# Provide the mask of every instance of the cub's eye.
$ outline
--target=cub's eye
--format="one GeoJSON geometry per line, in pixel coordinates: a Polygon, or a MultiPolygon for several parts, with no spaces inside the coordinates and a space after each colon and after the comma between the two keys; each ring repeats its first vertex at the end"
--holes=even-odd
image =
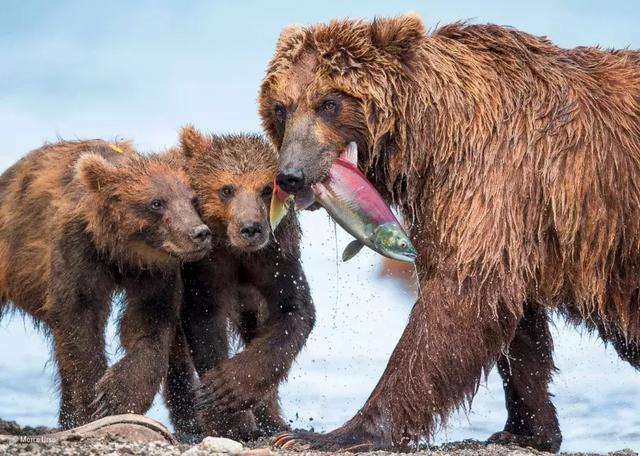
{"type": "Polygon", "coordinates": [[[159,200],[153,200],[149,205],[149,209],[154,212],[160,212],[164,209],[165,203],[164,205],[164,201],[157,199],[159,200]]]}
{"type": "Polygon", "coordinates": [[[199,208],[200,204],[200,199],[198,196],[194,196],[191,201],[193,207],[195,208],[199,208]]]}
{"type": "Polygon", "coordinates": [[[273,190],[272,186],[270,185],[269,185],[265,187],[264,188],[261,193],[261,195],[264,199],[265,198],[271,197],[273,190]]]}
{"type": "Polygon", "coordinates": [[[286,109],[284,105],[280,103],[276,103],[273,107],[273,111],[276,119],[279,122],[284,122],[286,118],[286,109]]]}
{"type": "Polygon", "coordinates": [[[339,101],[332,99],[327,99],[322,102],[320,108],[321,108],[321,112],[326,115],[334,115],[338,113],[340,106],[340,105],[339,101]]]}
{"type": "Polygon", "coordinates": [[[223,199],[228,199],[234,196],[235,192],[235,190],[233,186],[228,185],[223,187],[222,187],[220,191],[220,194],[223,199]]]}

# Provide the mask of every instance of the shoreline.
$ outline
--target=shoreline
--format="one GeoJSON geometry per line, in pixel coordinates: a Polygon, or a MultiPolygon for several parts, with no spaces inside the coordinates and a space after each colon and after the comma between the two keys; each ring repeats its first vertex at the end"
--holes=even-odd
{"type": "MultiPolygon", "coordinates": [[[[219,454],[234,454],[244,456],[325,456],[333,453],[310,451],[286,451],[270,447],[270,439],[265,438],[257,441],[245,443],[242,451],[218,452],[204,442],[196,445],[192,444],[174,443],[162,439],[152,442],[135,442],[115,433],[98,436],[83,436],[73,432],[61,439],[54,438],[56,430],[44,427],[21,426],[14,422],[0,420],[0,454],[68,456],[72,455],[99,454],[166,456],[201,456],[219,454]]],[[[552,454],[530,449],[490,444],[473,440],[464,440],[412,453],[421,456],[535,456],[552,454]]],[[[621,450],[604,453],[586,452],[563,452],[559,455],[571,456],[638,456],[638,453],[630,449],[619,449],[621,450]]],[[[401,456],[401,453],[376,451],[365,454],[377,456],[401,456]]]]}

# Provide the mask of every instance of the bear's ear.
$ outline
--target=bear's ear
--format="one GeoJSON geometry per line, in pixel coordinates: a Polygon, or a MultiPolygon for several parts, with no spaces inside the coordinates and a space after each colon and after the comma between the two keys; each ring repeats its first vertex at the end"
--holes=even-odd
{"type": "Polygon", "coordinates": [[[188,125],[183,128],[180,133],[180,140],[182,147],[183,153],[186,158],[191,158],[197,156],[201,156],[206,152],[207,148],[208,142],[205,136],[192,126],[188,125]]]}
{"type": "Polygon", "coordinates": [[[101,188],[115,183],[119,174],[119,170],[101,156],[94,154],[85,154],[78,160],[76,170],[80,181],[92,191],[100,191],[101,188]]]}
{"type": "Polygon", "coordinates": [[[304,36],[305,29],[303,25],[299,24],[289,24],[282,28],[276,44],[276,49],[282,49],[287,47],[291,47],[291,45],[302,40],[304,36]]]}
{"type": "Polygon", "coordinates": [[[372,21],[371,26],[371,41],[374,46],[391,54],[402,60],[408,56],[413,54],[412,50],[422,39],[426,37],[426,31],[423,22],[417,14],[409,13],[400,16],[388,18],[377,18],[372,21]]]}

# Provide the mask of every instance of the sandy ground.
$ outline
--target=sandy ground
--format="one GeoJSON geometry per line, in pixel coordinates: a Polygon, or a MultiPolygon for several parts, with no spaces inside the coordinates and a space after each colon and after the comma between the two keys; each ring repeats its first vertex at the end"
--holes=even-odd
{"type": "MultiPolygon", "coordinates": [[[[14,422],[0,420],[0,434],[5,434],[0,439],[0,455],[52,455],[56,456],[81,455],[138,455],[161,456],[200,456],[230,453],[216,453],[200,445],[175,445],[163,442],[145,443],[134,443],[116,435],[97,438],[84,438],[73,436],[61,441],[53,441],[45,435],[52,429],[45,428],[21,427],[14,422]]],[[[414,454],[441,456],[524,456],[549,454],[523,448],[488,445],[478,441],[466,440],[414,454]]],[[[244,456],[266,456],[270,455],[303,456],[321,456],[329,453],[280,451],[269,447],[269,439],[248,443],[244,453],[234,453],[244,456]]],[[[639,455],[631,450],[621,450],[607,455],[624,456],[639,455]]],[[[381,452],[373,452],[368,454],[382,456],[391,456],[399,453],[381,452]]],[[[583,456],[590,455],[597,455],[597,453],[561,453],[565,455],[583,456]]]]}

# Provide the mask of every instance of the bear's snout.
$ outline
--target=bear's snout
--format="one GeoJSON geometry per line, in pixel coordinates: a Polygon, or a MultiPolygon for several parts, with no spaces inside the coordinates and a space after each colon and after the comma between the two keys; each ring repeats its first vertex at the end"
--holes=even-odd
{"type": "Polygon", "coordinates": [[[305,182],[305,178],[303,169],[299,168],[287,168],[278,174],[277,179],[278,186],[283,189],[286,193],[294,194],[298,192],[304,188],[305,182]]]}
{"type": "Polygon", "coordinates": [[[192,229],[191,234],[191,238],[194,243],[204,248],[206,245],[211,243],[212,235],[211,231],[207,225],[202,224],[192,229]]]}
{"type": "Polygon", "coordinates": [[[259,239],[264,232],[265,231],[261,223],[257,223],[253,222],[255,223],[250,223],[243,226],[240,231],[241,236],[249,242],[253,242],[259,239]]]}

